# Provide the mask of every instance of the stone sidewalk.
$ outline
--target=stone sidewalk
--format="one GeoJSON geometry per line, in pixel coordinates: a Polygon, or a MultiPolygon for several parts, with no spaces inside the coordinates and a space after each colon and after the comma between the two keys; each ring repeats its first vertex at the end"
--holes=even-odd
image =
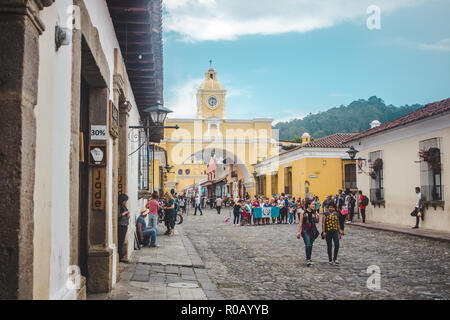
{"type": "Polygon", "coordinates": [[[190,240],[184,235],[182,227],[177,224],[174,237],[164,235],[165,227],[160,224],[158,236],[158,248],[145,248],[135,251],[129,264],[120,263],[120,279],[110,294],[89,294],[87,300],[222,300],[223,298],[209,278],[205,269],[205,265],[190,240]]]}
{"type": "Polygon", "coordinates": [[[346,226],[353,226],[382,231],[394,232],[409,235],[430,239],[435,240],[450,242],[450,233],[440,232],[420,228],[416,229],[409,228],[401,226],[385,224],[373,222],[361,223],[363,222],[354,222],[350,224],[346,224],[346,226]]]}

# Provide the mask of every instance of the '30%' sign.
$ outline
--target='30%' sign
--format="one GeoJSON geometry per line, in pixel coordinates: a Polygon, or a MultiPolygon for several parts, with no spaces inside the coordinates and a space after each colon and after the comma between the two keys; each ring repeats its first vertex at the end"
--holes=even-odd
{"type": "Polygon", "coordinates": [[[92,125],[91,128],[91,140],[106,140],[107,137],[106,132],[106,126],[100,125],[92,125]]]}

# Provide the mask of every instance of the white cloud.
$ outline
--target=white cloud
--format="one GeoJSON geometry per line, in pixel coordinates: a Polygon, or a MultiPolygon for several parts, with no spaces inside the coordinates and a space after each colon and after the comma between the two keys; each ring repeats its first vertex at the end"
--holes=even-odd
{"type": "Polygon", "coordinates": [[[243,35],[250,35],[261,34],[265,35],[292,32],[302,33],[317,29],[330,27],[345,21],[360,19],[364,26],[367,15],[366,10],[371,5],[378,5],[381,9],[381,15],[389,14],[399,9],[417,4],[425,0],[319,0],[252,0],[164,0],[165,9],[167,13],[164,18],[164,26],[166,31],[172,31],[182,35],[185,41],[233,40],[243,35]]]}
{"type": "Polygon", "coordinates": [[[288,122],[295,119],[302,119],[308,116],[302,113],[298,113],[293,115],[292,112],[290,116],[287,116],[274,119],[273,124],[274,125],[275,125],[280,122],[288,122]]]}
{"type": "Polygon", "coordinates": [[[199,79],[189,79],[182,83],[176,84],[167,92],[166,97],[166,105],[174,112],[168,116],[171,118],[191,118],[196,117],[197,109],[196,93],[203,79],[201,78],[199,79]]]}
{"type": "Polygon", "coordinates": [[[436,43],[432,44],[421,44],[420,43],[419,48],[425,50],[444,51],[450,51],[450,38],[446,38],[441,40],[436,43]]]}

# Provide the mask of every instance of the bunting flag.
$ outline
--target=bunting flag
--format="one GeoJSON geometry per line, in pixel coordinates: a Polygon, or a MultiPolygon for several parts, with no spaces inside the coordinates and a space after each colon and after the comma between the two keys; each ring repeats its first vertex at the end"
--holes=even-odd
{"type": "Polygon", "coordinates": [[[255,218],[278,218],[280,215],[280,208],[278,207],[264,207],[260,208],[255,208],[253,209],[255,218]]]}

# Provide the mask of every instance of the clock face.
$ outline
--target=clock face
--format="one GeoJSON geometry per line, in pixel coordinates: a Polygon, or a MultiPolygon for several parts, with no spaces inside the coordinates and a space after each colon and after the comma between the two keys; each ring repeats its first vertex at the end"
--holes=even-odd
{"type": "Polygon", "coordinates": [[[208,98],[208,106],[212,109],[218,108],[217,107],[219,103],[218,99],[216,97],[212,96],[208,98]]]}

